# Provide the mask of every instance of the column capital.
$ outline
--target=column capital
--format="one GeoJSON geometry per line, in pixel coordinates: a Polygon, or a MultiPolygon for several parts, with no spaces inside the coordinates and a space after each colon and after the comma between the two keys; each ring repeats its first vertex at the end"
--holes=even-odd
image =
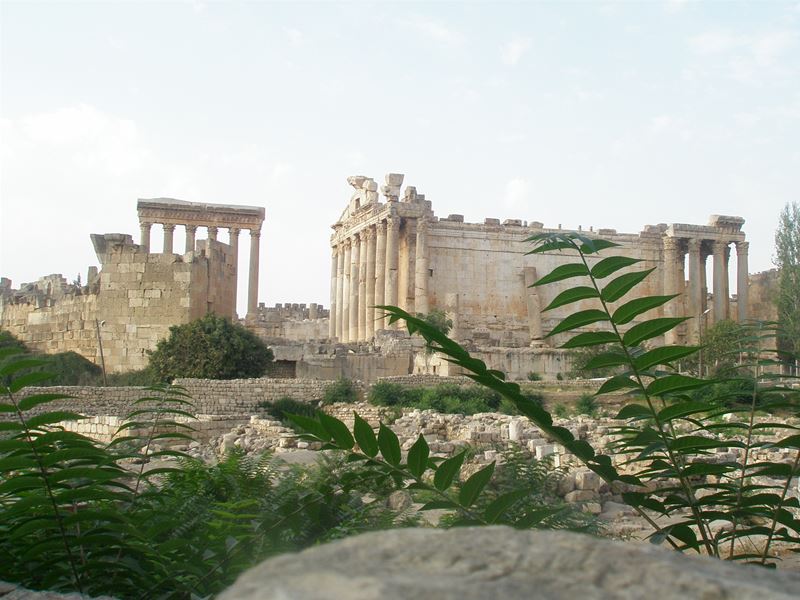
{"type": "Polygon", "coordinates": [[[140,221],[140,228],[145,229],[150,229],[151,227],[154,223],[149,221],[140,221]]]}
{"type": "Polygon", "coordinates": [[[368,226],[368,227],[364,229],[361,233],[367,241],[368,241],[375,238],[376,236],[376,232],[374,227],[372,226],[368,226]]]}
{"type": "Polygon", "coordinates": [[[747,254],[749,250],[749,241],[739,241],[735,243],[738,256],[739,255],[747,254]]]}
{"type": "Polygon", "coordinates": [[[391,229],[395,231],[399,231],[400,225],[400,217],[393,215],[389,215],[386,220],[387,224],[387,228],[391,229]]]}
{"type": "Polygon", "coordinates": [[[260,237],[261,233],[261,229],[250,229],[250,237],[252,238],[256,238],[260,237]]]}
{"type": "Polygon", "coordinates": [[[724,255],[725,251],[728,247],[730,243],[729,241],[714,240],[712,243],[712,250],[713,254],[717,254],[724,255]]]}
{"type": "Polygon", "coordinates": [[[189,232],[196,232],[197,228],[197,226],[195,225],[188,224],[184,225],[186,231],[189,232]]]}
{"type": "Polygon", "coordinates": [[[218,227],[216,226],[208,226],[206,230],[210,233],[218,233],[218,227]]]}
{"type": "Polygon", "coordinates": [[[175,225],[173,224],[163,224],[163,230],[166,232],[173,232],[175,229],[175,225]]]}
{"type": "Polygon", "coordinates": [[[229,230],[229,234],[232,236],[237,236],[241,233],[241,229],[237,227],[230,227],[229,230]]]}
{"type": "Polygon", "coordinates": [[[665,251],[670,252],[677,252],[680,247],[680,239],[673,237],[663,237],[663,244],[665,251]]]}
{"type": "Polygon", "coordinates": [[[697,238],[688,238],[687,242],[690,253],[699,253],[701,248],[702,241],[697,238]]]}

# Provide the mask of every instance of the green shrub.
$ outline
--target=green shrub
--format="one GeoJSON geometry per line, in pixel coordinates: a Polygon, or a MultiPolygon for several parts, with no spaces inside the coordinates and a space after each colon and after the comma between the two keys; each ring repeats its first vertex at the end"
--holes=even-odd
{"type": "Polygon", "coordinates": [[[265,373],[268,363],[273,360],[273,355],[264,342],[252,332],[224,317],[208,314],[202,318],[183,325],[171,326],[169,337],[158,342],[156,349],[150,355],[149,368],[158,381],[171,381],[176,378],[235,379],[260,377],[265,373]]]}
{"type": "Polygon", "coordinates": [[[570,411],[566,405],[562,403],[557,403],[553,408],[552,412],[555,417],[562,418],[566,418],[570,415],[570,411]]]}
{"type": "Polygon", "coordinates": [[[322,405],[328,405],[336,403],[355,403],[358,399],[358,395],[356,387],[352,381],[343,377],[342,376],[324,390],[322,405]]]}
{"type": "Polygon", "coordinates": [[[556,379],[559,381],[563,381],[564,379],[564,375],[563,377],[562,373],[558,372],[556,375],[556,379]]]}
{"type": "Polygon", "coordinates": [[[541,375],[535,372],[532,371],[528,373],[527,378],[530,381],[541,381],[542,379],[541,375]]]}
{"type": "Polygon", "coordinates": [[[70,351],[49,355],[46,359],[48,363],[44,368],[53,375],[53,379],[49,381],[50,385],[78,386],[91,385],[99,385],[102,381],[102,368],[79,354],[70,351]]]}
{"type": "Polygon", "coordinates": [[[153,371],[148,366],[143,369],[121,373],[112,373],[107,375],[107,381],[109,386],[118,387],[144,387],[154,385],[160,383],[153,371]]]}
{"type": "Polygon", "coordinates": [[[582,394],[576,403],[575,409],[578,414],[583,414],[591,416],[595,416],[597,414],[598,406],[597,398],[593,394],[588,393],[582,394]]]}
{"type": "MultiPolygon", "coordinates": [[[[502,404],[500,394],[479,386],[464,386],[453,384],[440,384],[433,387],[407,387],[393,382],[378,382],[371,387],[369,398],[369,403],[380,406],[395,406],[437,411],[443,413],[471,415],[486,412],[508,412],[508,414],[516,414],[515,408],[508,404],[502,404]]],[[[541,397],[536,394],[530,394],[530,399],[540,403],[541,397]]]]}
{"type": "Polygon", "coordinates": [[[273,402],[265,401],[259,402],[257,406],[276,419],[282,421],[286,421],[286,414],[294,414],[312,417],[316,414],[317,408],[310,403],[297,400],[290,397],[282,397],[273,402]]]}
{"type": "MultiPolygon", "coordinates": [[[[32,588],[129,598],[209,598],[221,592],[244,570],[267,557],[360,532],[416,523],[409,515],[387,509],[387,495],[397,488],[393,479],[348,461],[348,453],[320,456],[320,463],[309,466],[287,466],[270,462],[270,457],[251,459],[232,452],[216,465],[207,465],[161,445],[174,438],[185,443],[190,427],[175,420],[190,413],[191,403],[182,389],[166,386],[148,387],[112,443],[105,445],[57,426],[61,420],[79,416],[57,411],[37,413],[53,401],[68,398],[59,394],[17,397],[27,384],[40,384],[48,374],[37,372],[17,377],[22,369],[47,365],[21,355],[0,366],[0,378],[11,383],[0,386],[0,413],[15,415],[13,420],[3,420],[0,441],[0,579],[32,588]],[[163,468],[145,470],[145,465],[152,459],[178,458],[163,468]],[[178,431],[164,433],[165,424],[178,431]]],[[[9,356],[0,351],[0,360],[9,356]]]]}

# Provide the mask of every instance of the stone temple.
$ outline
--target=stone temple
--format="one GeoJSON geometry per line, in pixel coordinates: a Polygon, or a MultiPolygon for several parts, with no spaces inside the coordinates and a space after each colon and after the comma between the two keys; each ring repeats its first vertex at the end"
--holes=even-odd
{"type": "MultiPolygon", "coordinates": [[[[334,225],[332,240],[330,337],[345,343],[372,340],[376,330],[386,326],[372,307],[383,304],[396,305],[411,313],[428,313],[433,307],[452,315],[457,337],[496,346],[517,347],[540,343],[544,332],[551,330],[574,306],[542,314],[542,309],[560,292],[574,284],[574,280],[539,288],[530,287],[540,277],[571,258],[559,253],[526,255],[525,239],[535,234],[557,231],[534,221],[485,219],[482,224],[465,223],[462,214],[436,218],[431,202],[409,185],[399,197],[403,174],[389,174],[381,189],[386,202],[380,202],[375,180],[357,176],[347,179],[356,190],[341,218],[334,225]]],[[[637,234],[625,234],[609,228],[588,233],[619,243],[621,252],[644,261],[635,268],[651,267],[657,270],[640,290],[642,294],[684,294],[665,308],[669,314],[701,316],[707,308],[706,259],[713,255],[713,322],[729,318],[748,319],[748,247],[742,227],[744,218],[713,215],[707,226],[679,224],[647,226],[637,234]],[[739,294],[732,311],[728,288],[728,261],[732,246],[736,247],[739,294]],[[687,254],[689,263],[688,284],[684,267],[687,254]]],[[[700,322],[699,317],[682,336],[697,340],[700,322]]]]}
{"type": "MultiPolygon", "coordinates": [[[[486,219],[481,223],[466,223],[460,214],[437,217],[430,202],[412,186],[403,187],[403,174],[389,173],[382,186],[367,176],[351,176],[347,181],[355,189],[340,216],[331,227],[330,305],[285,303],[268,308],[258,302],[260,231],[266,214],[262,207],[196,203],[163,198],[138,201],[141,236],[138,244],[127,234],[91,235],[101,268],[90,268],[85,285],[71,284],[56,274],[14,290],[8,278],[0,281],[0,325],[35,349],[44,352],[76,351],[99,364],[98,332],[102,339],[108,371],[140,369],[147,364],[147,351],[168,334],[168,328],[213,312],[236,318],[239,232],[248,229],[250,241],[247,312],[241,321],[268,342],[276,355],[272,376],[329,379],[344,376],[373,382],[377,377],[413,373],[456,374],[449,364],[425,353],[421,341],[388,324],[374,305],[393,304],[413,313],[444,312],[453,322],[452,336],[489,365],[507,372],[511,378],[525,378],[531,371],[550,378],[571,370],[571,354],[558,348],[565,336],[544,337],[576,305],[543,312],[552,299],[577,279],[540,287],[530,287],[542,276],[571,258],[559,253],[529,255],[525,238],[538,233],[563,230],[534,221],[486,219]],[[165,243],[159,252],[150,247],[151,226],[163,226],[165,243]],[[186,247],[176,253],[172,237],[176,226],[186,228],[186,247]],[[227,243],[218,239],[220,229],[227,230],[227,243]],[[205,228],[206,238],[196,237],[205,228]]],[[[776,272],[748,275],[748,246],[741,217],[712,215],[706,225],[672,223],[645,226],[639,233],[621,233],[613,229],[583,230],[586,235],[606,238],[621,245],[616,251],[641,260],[633,269],[651,268],[655,270],[638,289],[640,294],[680,294],[676,299],[642,316],[694,316],[662,342],[692,343],[698,340],[704,328],[723,319],[776,318],[771,296],[776,272]],[[736,280],[736,295],[728,289],[730,279],[736,280]]]]}

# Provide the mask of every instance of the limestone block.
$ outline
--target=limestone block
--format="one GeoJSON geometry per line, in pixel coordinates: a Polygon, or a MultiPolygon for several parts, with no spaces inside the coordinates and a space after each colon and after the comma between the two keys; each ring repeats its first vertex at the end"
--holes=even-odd
{"type": "Polygon", "coordinates": [[[595,491],[599,490],[603,482],[599,475],[589,470],[580,470],[575,475],[575,481],[577,489],[582,490],[590,490],[595,491]]]}
{"type": "Polygon", "coordinates": [[[728,600],[796,599],[800,575],[786,571],[773,571],[701,557],[690,557],[650,544],[634,544],[563,531],[519,530],[503,527],[452,528],[448,529],[400,529],[368,533],[272,558],[242,574],[234,585],[220,595],[218,600],[327,600],[331,598],[367,600],[488,600],[527,600],[534,597],[544,600],[625,600],[637,598],[658,598],[662,600],[684,600],[688,598],[724,598],[728,600]]]}
{"type": "Polygon", "coordinates": [[[564,497],[567,502],[572,503],[588,502],[596,499],[597,495],[593,492],[589,490],[575,490],[566,494],[564,497]]]}
{"type": "Polygon", "coordinates": [[[404,174],[394,173],[388,173],[385,177],[385,182],[388,186],[397,187],[401,187],[404,179],[404,174]]]}

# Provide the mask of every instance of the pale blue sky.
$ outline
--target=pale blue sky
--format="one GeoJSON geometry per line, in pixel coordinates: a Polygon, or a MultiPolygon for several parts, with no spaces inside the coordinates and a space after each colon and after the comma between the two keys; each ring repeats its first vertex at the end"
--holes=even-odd
{"type": "MultiPolygon", "coordinates": [[[[350,197],[346,176],[360,173],[380,180],[387,171],[400,172],[431,201],[438,216],[461,212],[469,222],[491,217],[542,221],[547,225],[611,227],[632,233],[657,222],[705,223],[711,213],[743,215],[751,245],[751,272],[771,268],[773,232],[781,206],[800,195],[800,3],[593,2],[577,3],[155,3],[3,2],[0,6],[1,199],[0,272],[18,284],[55,271],[73,277],[95,261],[88,234],[125,231],[138,238],[135,199],[166,195],[192,201],[263,205],[268,213],[262,240],[261,302],[329,302],[329,229],[350,197]]],[[[160,232],[153,231],[153,245],[160,248],[160,232]]]]}

